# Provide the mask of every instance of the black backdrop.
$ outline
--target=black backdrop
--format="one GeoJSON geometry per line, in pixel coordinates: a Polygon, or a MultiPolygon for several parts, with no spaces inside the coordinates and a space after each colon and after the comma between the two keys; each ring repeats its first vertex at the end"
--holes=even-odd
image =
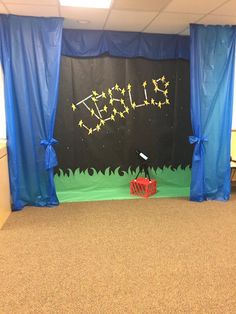
{"type": "Polygon", "coordinates": [[[65,171],[69,168],[73,170],[79,168],[83,170],[90,168],[104,171],[108,166],[112,169],[119,167],[126,171],[128,167],[135,168],[140,164],[135,152],[138,148],[149,156],[149,165],[155,167],[171,166],[176,169],[180,164],[183,168],[191,164],[192,148],[188,142],[188,136],[192,134],[190,118],[190,91],[189,62],[181,60],[153,61],[141,58],[118,58],[107,56],[103,56],[95,58],[76,58],[62,57],[61,66],[59,99],[55,130],[55,138],[60,141],[56,148],[59,163],[58,167],[65,171]],[[96,130],[99,120],[94,114],[99,117],[91,97],[83,103],[73,107],[72,105],[81,101],[90,95],[95,96],[97,107],[103,108],[102,116],[107,117],[112,117],[114,108],[121,112],[125,106],[129,108],[123,118],[117,113],[114,120],[105,121],[104,125],[100,124],[100,130],[96,130]],[[159,80],[159,88],[168,90],[166,96],[160,91],[155,92],[152,80],[159,80]],[[124,99],[124,106],[116,100],[111,106],[108,90],[112,88],[113,99],[124,99]],[[143,83],[147,83],[146,90],[149,104],[144,106],[137,107],[144,102],[145,98],[143,83]],[[132,101],[138,106],[134,109],[131,105],[127,85],[131,84],[132,101]],[[106,98],[99,96],[103,91],[106,98]],[[155,104],[151,104],[151,98],[155,100],[155,104]],[[87,109],[95,108],[93,113],[87,109]],[[164,104],[167,98],[170,104],[164,104]],[[90,127],[93,133],[88,135],[90,127]],[[126,92],[121,93],[123,87],[126,92]],[[116,91],[115,86],[119,86],[116,91]]]}

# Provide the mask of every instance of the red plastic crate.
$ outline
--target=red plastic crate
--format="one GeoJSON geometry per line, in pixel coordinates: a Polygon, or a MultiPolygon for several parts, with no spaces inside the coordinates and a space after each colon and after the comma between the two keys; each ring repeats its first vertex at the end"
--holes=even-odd
{"type": "Polygon", "coordinates": [[[134,195],[147,198],[152,195],[156,194],[157,190],[157,181],[152,179],[150,182],[149,179],[140,177],[140,178],[135,179],[130,182],[130,193],[134,195]]]}

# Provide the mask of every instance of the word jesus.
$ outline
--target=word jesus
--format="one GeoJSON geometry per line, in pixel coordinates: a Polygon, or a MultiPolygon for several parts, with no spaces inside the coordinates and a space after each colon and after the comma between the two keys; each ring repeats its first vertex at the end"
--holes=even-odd
{"type": "Polygon", "coordinates": [[[143,103],[137,104],[133,101],[132,92],[132,85],[129,83],[126,88],[122,88],[117,84],[110,89],[109,87],[107,91],[103,91],[99,94],[93,90],[91,95],[90,95],[76,103],[71,105],[73,112],[83,106],[90,112],[91,117],[97,120],[97,124],[93,128],[85,124],[86,123],[82,120],[79,121],[78,126],[87,130],[89,136],[95,132],[99,132],[105,125],[109,121],[115,122],[117,118],[125,118],[129,114],[130,110],[134,110],[146,106],[155,106],[160,109],[165,105],[171,105],[168,96],[168,91],[169,81],[166,80],[165,75],[160,78],[156,79],[152,79],[152,84],[153,90],[155,94],[161,96],[162,100],[155,100],[154,98],[148,99],[148,93],[147,88],[148,84],[145,80],[142,85],[143,89],[144,97],[143,103]],[[128,97],[128,105],[125,101],[125,93],[128,97]],[[121,95],[119,99],[117,95],[121,95]],[[112,108],[108,107],[112,106],[112,108]]]}

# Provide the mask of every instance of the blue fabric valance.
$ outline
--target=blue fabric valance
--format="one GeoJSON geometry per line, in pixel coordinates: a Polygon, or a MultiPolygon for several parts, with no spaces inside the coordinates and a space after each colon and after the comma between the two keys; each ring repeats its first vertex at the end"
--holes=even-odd
{"type": "Polygon", "coordinates": [[[190,51],[190,45],[189,36],[158,34],[153,34],[133,32],[101,31],[90,30],[64,29],[62,37],[62,55],[73,57],[95,57],[107,53],[112,56],[129,58],[134,57],[143,57],[156,60],[173,59],[189,59],[190,51]]]}

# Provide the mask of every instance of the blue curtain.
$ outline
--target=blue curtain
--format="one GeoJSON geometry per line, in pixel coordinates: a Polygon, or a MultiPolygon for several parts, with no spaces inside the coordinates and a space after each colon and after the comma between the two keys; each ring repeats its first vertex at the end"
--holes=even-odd
{"type": "Polygon", "coordinates": [[[99,31],[63,29],[62,48],[62,55],[73,57],[95,57],[107,53],[112,56],[129,58],[134,57],[143,57],[157,60],[172,59],[176,59],[180,58],[188,60],[190,55],[189,36],[156,34],[152,34],[133,32],[100,31],[99,31]]]}
{"type": "Polygon", "coordinates": [[[0,56],[4,74],[8,148],[11,192],[12,196],[13,210],[20,210],[24,205],[45,206],[52,206],[58,204],[53,178],[53,167],[57,165],[56,155],[53,146],[57,141],[53,138],[53,133],[57,101],[61,47],[63,19],[59,18],[47,18],[25,17],[10,15],[0,15],[0,56]]]}
{"type": "Polygon", "coordinates": [[[236,28],[228,26],[206,26],[194,24],[190,26],[190,61],[191,93],[191,115],[193,131],[194,135],[190,137],[190,142],[195,145],[192,163],[192,174],[190,199],[194,201],[215,200],[227,200],[230,196],[230,142],[232,118],[232,110],[234,78],[235,40],[236,28]]]}

